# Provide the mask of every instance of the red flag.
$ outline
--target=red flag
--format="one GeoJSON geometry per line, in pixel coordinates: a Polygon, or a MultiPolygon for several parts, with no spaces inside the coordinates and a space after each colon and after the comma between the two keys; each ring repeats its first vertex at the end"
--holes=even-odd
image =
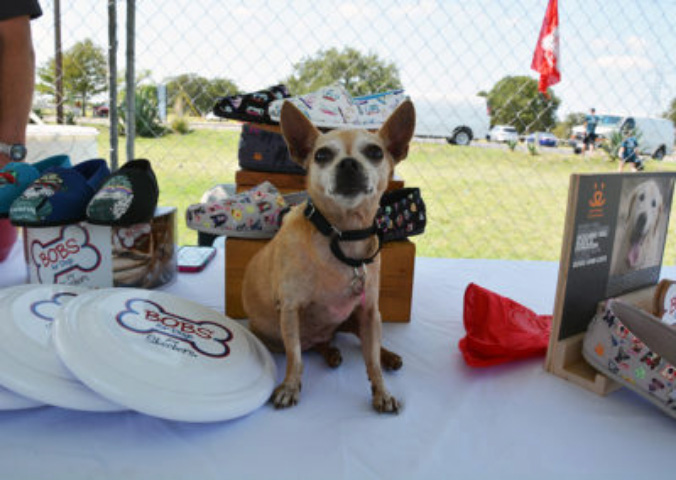
{"type": "Polygon", "coordinates": [[[550,86],[560,82],[559,59],[559,31],[558,0],[549,0],[549,4],[547,9],[533,57],[531,68],[540,73],[539,91],[547,97],[547,88],[550,86]]]}

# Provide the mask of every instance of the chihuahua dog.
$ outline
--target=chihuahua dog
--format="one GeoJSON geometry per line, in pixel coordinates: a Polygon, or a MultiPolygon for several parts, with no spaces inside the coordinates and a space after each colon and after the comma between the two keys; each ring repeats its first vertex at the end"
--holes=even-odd
{"type": "Polygon", "coordinates": [[[274,238],[253,257],[246,269],[243,284],[243,305],[249,319],[249,327],[272,351],[285,352],[287,362],[285,379],[272,393],[271,400],[277,408],[290,407],[298,402],[301,389],[302,362],[301,352],[311,349],[319,351],[330,366],[337,367],[342,361],[341,352],[330,343],[337,331],[352,332],[359,337],[373,396],[373,407],[379,412],[398,412],[401,404],[386,389],[381,368],[396,370],[402,366],[400,356],[381,347],[381,316],[379,310],[380,239],[376,232],[375,221],[380,199],[392,176],[395,165],[406,157],[415,126],[415,109],[409,100],[401,103],[376,133],[363,130],[334,130],[323,134],[289,101],[282,106],[280,122],[281,130],[292,158],[306,169],[308,201],[291,209],[274,238]]]}

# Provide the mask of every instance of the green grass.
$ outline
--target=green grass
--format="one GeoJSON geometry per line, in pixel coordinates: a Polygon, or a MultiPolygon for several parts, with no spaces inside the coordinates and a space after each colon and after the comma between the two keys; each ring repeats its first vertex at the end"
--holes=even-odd
{"type": "MultiPolygon", "coordinates": [[[[554,154],[543,151],[536,157],[521,149],[460,147],[444,144],[415,142],[412,146],[408,158],[397,166],[397,175],[405,181],[405,185],[420,187],[428,212],[427,230],[424,234],[413,238],[419,256],[466,258],[545,260],[559,260],[570,174],[577,172],[615,172],[618,165],[601,152],[590,158],[569,154],[554,154]]],[[[152,160],[160,185],[160,204],[178,207],[178,240],[180,244],[196,244],[197,234],[185,226],[184,214],[188,205],[199,202],[202,193],[217,183],[233,183],[238,164],[237,157],[239,130],[197,130],[187,135],[172,134],[159,139],[136,139],[135,156],[152,160]]],[[[665,256],[665,263],[673,265],[676,258],[676,233],[671,226],[665,256]]],[[[674,163],[648,161],[646,171],[665,170],[676,171],[674,163]]],[[[100,153],[106,159],[109,148],[107,130],[102,130],[98,138],[100,153]]],[[[125,138],[120,137],[120,152],[124,158],[125,138]]]]}

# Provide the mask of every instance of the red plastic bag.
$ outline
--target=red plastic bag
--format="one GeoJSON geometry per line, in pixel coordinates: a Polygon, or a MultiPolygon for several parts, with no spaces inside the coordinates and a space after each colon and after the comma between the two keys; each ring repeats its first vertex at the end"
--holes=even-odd
{"type": "Polygon", "coordinates": [[[551,327],[552,315],[540,315],[510,299],[471,283],[465,290],[463,320],[467,334],[458,344],[467,364],[476,367],[490,366],[528,357],[545,355],[547,349],[551,327]]]}

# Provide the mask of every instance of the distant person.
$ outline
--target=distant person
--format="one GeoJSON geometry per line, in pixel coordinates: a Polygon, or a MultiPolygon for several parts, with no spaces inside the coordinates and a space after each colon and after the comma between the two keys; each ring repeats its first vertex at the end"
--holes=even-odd
{"type": "Polygon", "coordinates": [[[619,160],[620,160],[619,167],[620,172],[624,172],[624,167],[628,164],[632,172],[643,170],[643,164],[638,153],[638,141],[631,130],[627,129],[624,132],[624,137],[618,152],[619,160]]]}
{"type": "Polygon", "coordinates": [[[590,114],[586,116],[585,123],[585,140],[584,138],[585,151],[594,152],[596,139],[597,137],[596,132],[596,128],[599,121],[598,117],[595,113],[595,108],[591,108],[590,114]]]}

